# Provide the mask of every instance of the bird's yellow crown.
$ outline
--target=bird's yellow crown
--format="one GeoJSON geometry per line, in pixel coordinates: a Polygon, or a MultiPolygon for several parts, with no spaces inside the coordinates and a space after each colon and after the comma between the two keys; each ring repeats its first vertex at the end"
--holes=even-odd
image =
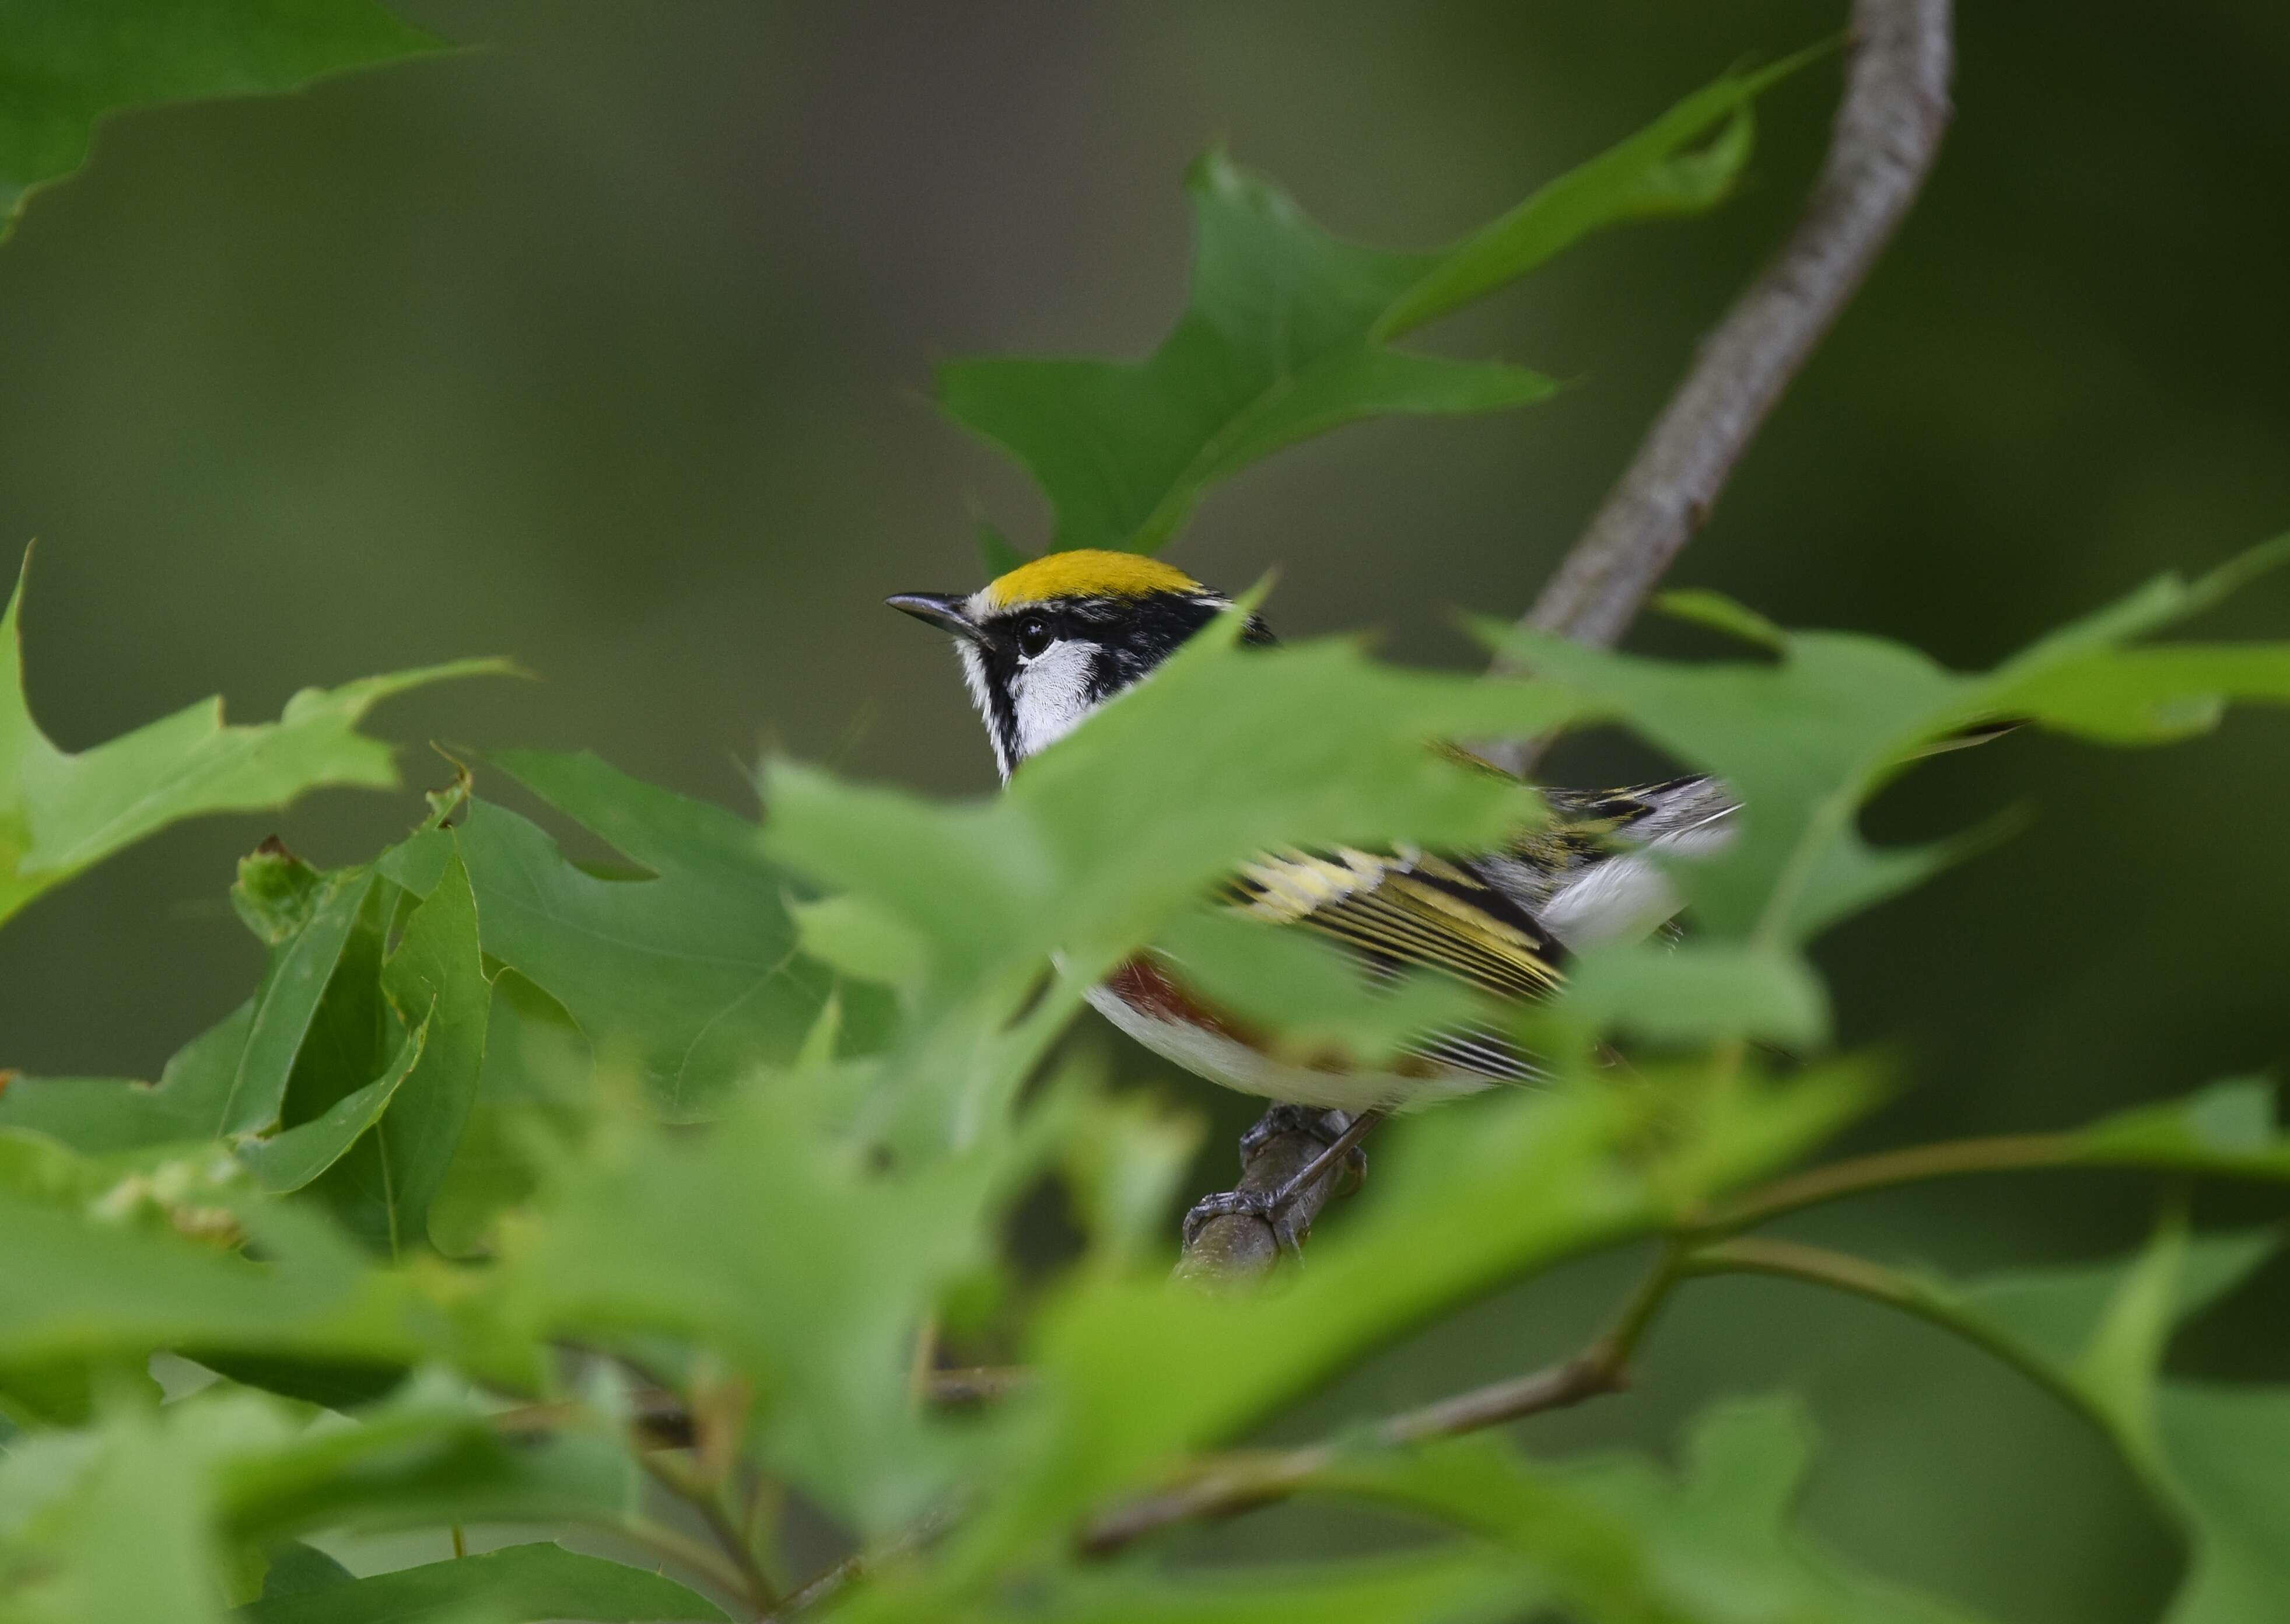
{"type": "Polygon", "coordinates": [[[997,610],[1066,598],[1096,596],[1141,597],[1160,592],[1197,593],[1205,590],[1199,581],[1165,563],[1137,554],[1098,549],[1077,549],[1050,553],[1001,576],[986,588],[985,598],[997,610]]]}

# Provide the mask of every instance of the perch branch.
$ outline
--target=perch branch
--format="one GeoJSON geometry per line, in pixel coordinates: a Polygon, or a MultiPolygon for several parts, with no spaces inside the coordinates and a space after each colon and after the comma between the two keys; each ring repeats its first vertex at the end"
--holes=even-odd
{"type": "MultiPolygon", "coordinates": [[[[1853,0],[1852,52],[1828,155],[1805,212],[1788,241],[1713,332],[1618,484],[1525,617],[1525,625],[1602,646],[1613,644],[1714,504],[1724,484],[1785,388],[1861,283],[1910,205],[1932,164],[1950,115],[1948,88],[1953,56],[1950,0],[1853,0]]],[[[1200,1283],[1244,1284],[1270,1272],[1279,1248],[1268,1222],[1237,1214],[1205,1224],[1179,1265],[1179,1276],[1200,1283]]],[[[1240,1188],[1269,1191],[1302,1167],[1318,1147],[1307,1135],[1272,1137],[1245,1167],[1240,1188]]],[[[1532,765],[1536,746],[1509,741],[1485,747],[1489,759],[1522,774],[1532,765]]],[[[1306,1194],[1301,1219],[1306,1228],[1336,1188],[1330,1179],[1306,1194]]]]}
{"type": "MultiPolygon", "coordinates": [[[[1271,1224],[1264,1218],[1245,1212],[1218,1217],[1201,1226],[1176,1267],[1176,1278],[1199,1285],[1226,1288],[1247,1284],[1269,1274],[1278,1260],[1280,1247],[1271,1224]]],[[[1237,1190],[1268,1196],[1306,1170],[1326,1147],[1322,1140],[1302,1131],[1291,1131],[1270,1135],[1256,1145],[1245,1162],[1237,1190]]],[[[1346,1168],[1338,1161],[1323,1176],[1293,1197],[1290,1207],[1301,1232],[1306,1230],[1341,1185],[1346,1168]]]]}
{"type": "MultiPolygon", "coordinates": [[[[1950,116],[1949,84],[1952,55],[1950,0],[1853,0],[1849,67],[1827,157],[1805,212],[1786,244],[1705,340],[1690,371],[1643,441],[1632,462],[1522,621],[1526,627],[1605,647],[1616,643],[1661,576],[1706,518],[1733,469],[1784,390],[1856,289],[1907,212],[1930,169],[1950,116]]],[[[1501,765],[1523,770],[1532,752],[1514,745],[1501,765]]]]}

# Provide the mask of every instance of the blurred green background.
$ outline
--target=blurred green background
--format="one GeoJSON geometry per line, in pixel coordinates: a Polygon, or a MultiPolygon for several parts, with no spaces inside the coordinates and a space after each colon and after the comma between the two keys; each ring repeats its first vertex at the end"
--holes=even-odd
{"type": "MultiPolygon", "coordinates": [[[[1141,352],[1178,308],[1187,249],[1181,167],[1219,140],[1348,236],[1420,244],[1471,228],[1733,62],[1834,34],[1841,5],[1640,0],[1109,4],[417,4],[403,12],[481,51],[332,82],[303,96],[143,112],[107,124],[84,176],[38,198],[0,257],[0,545],[41,540],[26,623],[33,702],[60,743],[80,748],[218,689],[243,718],[273,714],[292,688],[468,652],[509,653],[540,676],[401,700],[379,725],[402,740],[591,748],[641,776],[744,805],[744,764],[771,747],[939,793],[983,792],[992,768],[943,648],[878,604],[885,591],[973,585],[973,503],[1037,545],[1046,517],[1021,476],[935,417],[925,394],[934,356],[997,350],[1141,352]]],[[[1935,177],[1896,245],[1770,425],[1678,573],[1792,623],[1878,631],[1972,665],[2164,568],[2200,569],[2290,521],[2290,13],[2274,0],[1964,8],[1956,122],[1935,177]]],[[[2290,1050],[2290,721],[2257,715],[2177,750],[2119,756],[2025,738],[1946,760],[1876,809],[1880,834],[1924,836],[2018,803],[2030,831],[1826,944],[1847,1039],[1898,1055],[1904,1092],[1862,1141],[2047,1126],[2282,1062],[2290,1050]]],[[[1284,456],[1213,498],[1172,558],[1227,587],[1279,571],[1269,617],[1287,635],[1373,626],[1397,658],[1469,664],[1455,611],[1517,612],[1601,498],[1704,330],[1788,228],[1819,158],[1838,76],[1831,60],[1768,98],[1752,185],[1715,219],[1604,236],[1425,341],[1576,380],[1554,404],[1507,417],[1359,428],[1284,456]]],[[[1696,1285],[1654,1339],[1638,1395],[1533,1423],[1550,1446],[1667,1438],[1713,1392],[1791,1386],[1812,1395],[1826,1436],[1810,1520],[1872,1564],[2021,1620],[2151,1617],[2179,1558],[2103,1450],[2019,1381],[1934,1332],[1779,1284],[1696,1285]]],[[[286,815],[178,828],[44,900],[0,938],[0,1068],[142,1076],[252,985],[259,955],[223,900],[234,858],[272,828],[321,860],[359,858],[416,815],[413,799],[329,795],[286,815]]],[[[1969,1269],[2119,1250],[2151,1219],[2144,1184],[2087,1178],[1945,1186],[1802,1220],[1820,1237],[1969,1269]]],[[[1514,1370],[1574,1346],[1622,1277],[1605,1261],[1515,1292],[1360,1372],[1296,1428],[1514,1370]]],[[[2278,1263],[2184,1340],[2179,1367],[2227,1378],[2290,1374],[2290,1270],[2278,1263]]],[[[1346,1537],[1324,1509],[1289,1508],[1191,1537],[1204,1552],[1346,1537]]],[[[1250,1105],[1171,1074],[1161,1080],[1216,1119],[1201,1186],[1221,1180],[1250,1105]]],[[[1623,740],[1570,743],[1553,774],[1590,781],[1653,768],[1623,740]]],[[[2203,628],[2281,635],[2290,585],[2271,581],[2203,628]]],[[[2215,1196],[2206,1221],[2278,1220],[2281,1204],[2215,1196]]],[[[1707,641],[1648,623],[1640,647],[1706,653],[1707,641]]],[[[1154,1064],[1098,1032],[1128,1072],[1154,1064]]]]}

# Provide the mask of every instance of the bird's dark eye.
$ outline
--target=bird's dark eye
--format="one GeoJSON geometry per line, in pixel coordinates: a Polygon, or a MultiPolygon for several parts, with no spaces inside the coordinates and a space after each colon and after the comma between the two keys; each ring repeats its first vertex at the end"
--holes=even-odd
{"type": "Polygon", "coordinates": [[[1021,656],[1029,659],[1038,656],[1056,640],[1054,629],[1048,618],[1040,614],[1027,614],[1017,622],[1014,628],[1016,644],[1021,656]]]}

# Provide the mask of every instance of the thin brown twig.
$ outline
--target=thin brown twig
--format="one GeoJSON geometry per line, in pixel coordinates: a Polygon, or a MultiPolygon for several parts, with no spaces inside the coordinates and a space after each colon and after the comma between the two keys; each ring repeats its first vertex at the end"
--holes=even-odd
{"type": "Polygon", "coordinates": [[[677,1467],[659,1452],[639,1451],[637,1457],[639,1465],[654,1481],[693,1510],[742,1582],[739,1592],[757,1609],[769,1609],[779,1604],[781,1598],[777,1587],[716,1492],[677,1467]]]}
{"type": "Polygon", "coordinates": [[[613,1527],[669,1562],[677,1564],[706,1579],[728,1596],[746,1596],[745,1576],[710,1543],[693,1539],[652,1518],[630,1515],[613,1527]]]}
{"type": "MultiPolygon", "coordinates": [[[[1784,1276],[1861,1295],[1951,1326],[2049,1386],[2057,1380],[2022,1354],[1956,1316],[1910,1276],[1846,1253],[1787,1241],[1728,1239],[1742,1229],[1819,1203],[1933,1178],[2067,1164],[2074,1158],[2072,1135],[2033,1134],[1965,1140],[1857,1157],[1773,1181],[1677,1230],[1608,1330],[1573,1358],[1387,1418],[1364,1435],[1365,1445],[1394,1447],[1472,1432],[1627,1388],[1629,1362],[1673,1289],[1686,1279],[1733,1272],[1784,1276]]],[[[1120,1505],[1086,1525],[1078,1541],[1085,1553],[1103,1556],[1176,1523],[1230,1516],[1289,1497],[1364,1442],[1357,1437],[1281,1451],[1237,1452],[1210,1459],[1176,1485],[1120,1505]]]]}
{"type": "MultiPolygon", "coordinates": [[[[1395,1448],[1469,1433],[1624,1389],[1629,1361],[1672,1287],[1684,1276],[1685,1244],[1671,1239],[1606,1331],[1581,1353],[1545,1369],[1470,1390],[1386,1418],[1365,1436],[1365,1445],[1395,1448]]],[[[1147,1535],[1179,1522],[1234,1515],[1285,1498],[1308,1484],[1346,1452],[1364,1446],[1359,1439],[1277,1451],[1243,1452],[1213,1459],[1183,1483],[1116,1508],[1090,1524],[1080,1535],[1080,1548],[1088,1556],[1108,1556],[1147,1535]]]]}
{"type": "MultiPolygon", "coordinates": [[[[1525,626],[1605,647],[1616,643],[1667,568],[1706,519],[1728,478],[1781,396],[1858,287],[1910,206],[1934,162],[1950,113],[1948,88],[1952,61],[1950,0],[1853,0],[1852,53],[1823,169],[1792,236],[1703,342],[1689,372],[1646,435],[1629,466],[1523,620],[1525,626]]],[[[1522,773],[1532,764],[1533,747],[1512,744],[1492,752],[1502,766],[1522,773]]]]}
{"type": "MultiPolygon", "coordinates": [[[[1085,1556],[1108,1556],[1154,1532],[1183,1522],[1230,1516],[1277,1501],[1304,1487],[1359,1443],[1326,1443],[1279,1451],[1238,1452],[1214,1458],[1174,1487],[1125,1503],[1087,1524],[1078,1542],[1085,1556]]],[[[1388,1419],[1367,1436],[1367,1443],[1389,1448],[1463,1434],[1618,1391],[1626,1384],[1620,1370],[1589,1351],[1531,1374],[1477,1388],[1388,1419]]]]}
{"type": "Polygon", "coordinates": [[[883,1546],[856,1552],[804,1582],[776,1605],[761,1613],[755,1624],[783,1624],[836,1596],[855,1581],[930,1543],[953,1525],[957,1514],[950,1508],[925,1517],[883,1546]]]}
{"type": "MultiPolygon", "coordinates": [[[[693,1415],[681,1396],[665,1388],[648,1388],[632,1396],[629,1422],[643,1449],[692,1449],[699,1442],[693,1415]]],[[[1033,1373],[1023,1366],[978,1366],[930,1372],[926,1380],[927,1397],[935,1404],[956,1407],[990,1402],[1023,1389],[1033,1373]]],[[[492,1425],[509,1432],[552,1432],[591,1411],[575,1400],[552,1400],[518,1405],[493,1413],[492,1425]]]]}
{"type": "Polygon", "coordinates": [[[948,1369],[933,1372],[929,1380],[929,1396],[934,1404],[945,1406],[972,1405],[996,1401],[1024,1389],[1033,1380],[1034,1372],[1023,1366],[1007,1365],[948,1369]]]}

